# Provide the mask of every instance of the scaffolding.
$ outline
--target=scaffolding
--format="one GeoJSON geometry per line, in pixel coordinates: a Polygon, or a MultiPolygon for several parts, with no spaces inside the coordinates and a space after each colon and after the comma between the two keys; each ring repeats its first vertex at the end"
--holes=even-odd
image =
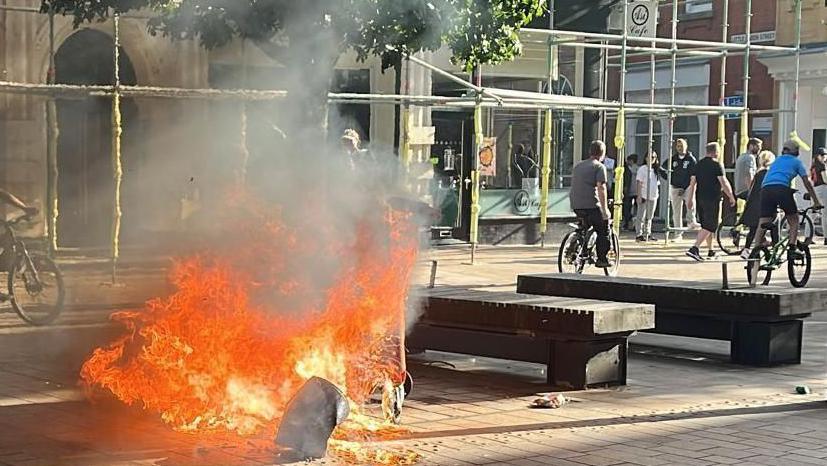
{"type": "MultiPolygon", "coordinates": [[[[675,118],[685,115],[718,116],[718,140],[725,148],[724,114],[739,114],[741,126],[741,151],[745,151],[749,115],[792,113],[795,128],[798,121],[798,90],[800,79],[802,0],[795,0],[795,46],[758,45],[751,42],[752,0],[747,0],[744,13],[746,33],[745,44],[728,42],[729,0],[724,0],[721,42],[678,38],[679,0],[657,1],[657,8],[671,6],[671,37],[640,37],[629,34],[628,15],[633,0],[620,0],[623,20],[621,34],[599,33],[555,29],[555,0],[548,0],[549,29],[523,29],[524,41],[547,46],[548,93],[507,90],[483,86],[479,70],[473,83],[410,54],[404,58],[468,89],[466,96],[456,97],[428,95],[357,93],[329,93],[329,103],[401,105],[405,110],[412,106],[433,108],[459,108],[473,111],[475,144],[478,152],[482,145],[482,109],[499,108],[539,111],[543,116],[540,216],[541,245],[547,232],[549,190],[553,140],[551,128],[555,111],[594,111],[616,120],[614,144],[617,150],[616,199],[622,199],[623,189],[622,162],[625,158],[626,119],[630,114],[649,118],[649,151],[654,152],[654,117],[669,118],[670,153],[674,143],[675,118]],[[619,101],[552,94],[558,46],[602,50],[608,67],[619,70],[619,101]],[[795,94],[791,109],[754,110],[749,105],[749,62],[756,52],[787,52],[795,55],[795,94]],[[678,105],[675,98],[677,62],[695,58],[721,59],[721,100],[718,105],[678,105]],[[648,104],[628,102],[626,96],[626,76],[631,58],[645,56],[650,58],[650,98],[648,104]],[[743,79],[743,107],[724,106],[727,56],[744,56],[743,79]],[[670,95],[668,104],[656,104],[655,99],[655,72],[657,61],[670,61],[670,95]]],[[[112,14],[115,65],[112,85],[68,85],[55,83],[55,49],[54,10],[43,13],[40,9],[21,6],[0,5],[0,11],[5,11],[48,15],[49,37],[49,66],[45,83],[33,83],[0,81],[0,93],[46,96],[47,146],[47,194],[46,231],[50,253],[56,252],[58,243],[57,219],[59,214],[57,187],[59,180],[57,160],[57,140],[59,132],[55,106],[55,98],[106,97],[112,99],[112,161],[115,186],[110,255],[113,281],[115,281],[120,248],[119,243],[121,215],[120,190],[123,174],[120,150],[121,124],[120,101],[126,97],[149,97],[174,99],[227,100],[245,102],[278,100],[286,97],[286,91],[266,91],[247,89],[200,89],[123,85],[118,64],[120,37],[119,22],[121,18],[148,19],[140,14],[112,14]]],[[[471,206],[470,233],[471,257],[474,262],[478,239],[480,178],[476,160],[471,169],[471,206]]],[[[406,165],[411,162],[407,117],[403,117],[399,157],[406,165]]],[[[667,236],[677,229],[670,227],[670,209],[667,203],[666,216],[667,236]]],[[[620,205],[616,204],[614,229],[620,228],[620,205]]],[[[242,114],[242,132],[246,131],[246,109],[242,114]]],[[[671,183],[672,167],[670,163],[667,172],[671,183]]],[[[795,131],[789,136],[800,141],[795,131]]]]}

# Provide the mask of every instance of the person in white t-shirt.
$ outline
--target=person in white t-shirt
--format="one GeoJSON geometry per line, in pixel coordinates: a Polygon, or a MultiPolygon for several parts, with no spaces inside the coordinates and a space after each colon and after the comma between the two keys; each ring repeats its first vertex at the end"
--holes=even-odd
{"type": "Polygon", "coordinates": [[[666,179],[667,175],[665,171],[660,165],[658,157],[656,153],[652,153],[651,158],[652,162],[651,166],[649,165],[650,157],[649,153],[645,156],[642,164],[638,170],[636,178],[637,209],[636,230],[638,242],[651,241],[657,241],[652,234],[652,223],[656,208],[660,189],[660,182],[659,177],[666,179]]]}

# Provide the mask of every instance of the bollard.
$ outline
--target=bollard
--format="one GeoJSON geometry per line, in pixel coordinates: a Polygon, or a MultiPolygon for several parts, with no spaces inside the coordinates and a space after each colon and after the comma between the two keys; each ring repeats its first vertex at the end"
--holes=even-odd
{"type": "Polygon", "coordinates": [[[435,286],[435,282],[437,270],[438,261],[432,259],[431,264],[431,271],[430,275],[429,288],[434,288],[435,286]]]}
{"type": "Polygon", "coordinates": [[[728,273],[727,262],[723,262],[721,263],[722,267],[722,289],[724,290],[729,290],[728,273]]]}

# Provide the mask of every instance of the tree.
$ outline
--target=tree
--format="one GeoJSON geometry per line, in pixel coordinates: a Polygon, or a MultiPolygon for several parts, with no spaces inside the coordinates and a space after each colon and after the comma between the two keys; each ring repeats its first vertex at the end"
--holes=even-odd
{"type": "Polygon", "coordinates": [[[512,59],[521,51],[517,31],[544,12],[545,0],[42,0],[41,11],[73,16],[76,28],[80,23],[106,19],[112,12],[122,13],[147,7],[158,14],[149,21],[149,32],[176,39],[196,39],[208,49],[226,45],[237,37],[251,40],[269,55],[284,64],[290,77],[286,90],[297,128],[309,129],[310,138],[317,138],[322,127],[326,110],[326,98],[336,61],[345,50],[352,48],[362,60],[370,56],[381,56],[385,68],[398,65],[403,54],[426,50],[435,51],[445,44],[452,50],[454,62],[461,64],[469,71],[480,64],[495,64],[512,59]]]}

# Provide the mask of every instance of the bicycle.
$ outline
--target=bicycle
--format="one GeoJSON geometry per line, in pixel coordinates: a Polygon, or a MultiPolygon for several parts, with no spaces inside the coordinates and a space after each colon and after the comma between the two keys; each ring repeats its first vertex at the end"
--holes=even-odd
{"type": "Polygon", "coordinates": [[[14,227],[22,222],[31,220],[31,216],[26,214],[7,221],[1,221],[4,233],[0,241],[0,271],[8,272],[7,293],[0,292],[0,302],[10,302],[12,307],[21,319],[32,325],[46,325],[54,321],[60,314],[64,306],[65,292],[62,274],[54,261],[44,255],[30,254],[23,241],[15,235],[14,227]]]}
{"type": "MultiPolygon", "coordinates": [[[[736,213],[732,212],[725,217],[716,230],[716,240],[721,250],[728,255],[738,255],[744,247],[749,228],[741,222],[741,218],[738,217],[736,213]]],[[[799,211],[800,220],[799,227],[799,232],[805,239],[805,243],[812,244],[815,231],[814,224],[806,209],[799,211]]],[[[788,234],[789,226],[786,222],[786,218],[780,215],[772,222],[773,235],[777,235],[781,236],[788,234]],[[784,223],[779,223],[783,219],[784,223]]]]}
{"type": "MultiPolygon", "coordinates": [[[[789,236],[785,235],[769,247],[761,245],[753,249],[746,264],[747,278],[750,286],[755,286],[759,282],[763,285],[769,285],[773,271],[779,268],[786,262],[787,264],[788,278],[793,287],[800,288],[805,286],[809,280],[812,267],[812,259],[808,243],[803,241],[800,257],[791,258],[790,254],[796,246],[789,244],[789,236]]],[[[808,212],[817,210],[812,207],[808,207],[799,213],[805,216],[808,212]]],[[[765,229],[772,226],[772,222],[764,225],[765,229]]],[[[756,238],[755,241],[759,241],[763,239],[756,238]]]]}
{"type": "MultiPolygon", "coordinates": [[[[578,219],[578,223],[569,224],[576,230],[567,233],[561,244],[558,254],[558,272],[563,273],[572,273],[581,274],[587,265],[594,265],[597,261],[597,255],[596,248],[597,234],[591,227],[587,227],[582,219],[578,219]]],[[[605,276],[616,276],[620,261],[619,239],[614,230],[610,229],[610,247],[607,257],[610,267],[604,269],[605,276]]]]}

